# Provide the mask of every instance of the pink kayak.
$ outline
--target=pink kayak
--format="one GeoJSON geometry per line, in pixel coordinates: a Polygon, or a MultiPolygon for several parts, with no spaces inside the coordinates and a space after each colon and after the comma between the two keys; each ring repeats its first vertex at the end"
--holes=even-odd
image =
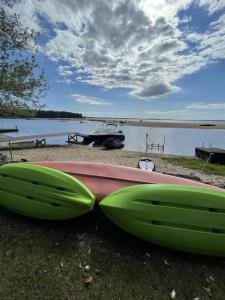
{"type": "Polygon", "coordinates": [[[191,180],[155,172],[150,172],[143,170],[135,168],[109,164],[88,162],[74,162],[52,161],[39,161],[35,162],[28,162],[33,164],[38,165],[44,166],[61,171],[71,175],[75,177],[85,184],[95,195],[98,201],[102,199],[114,191],[131,185],[142,184],[152,184],[156,183],[175,184],[198,186],[211,189],[224,191],[224,190],[214,186],[191,180]]]}

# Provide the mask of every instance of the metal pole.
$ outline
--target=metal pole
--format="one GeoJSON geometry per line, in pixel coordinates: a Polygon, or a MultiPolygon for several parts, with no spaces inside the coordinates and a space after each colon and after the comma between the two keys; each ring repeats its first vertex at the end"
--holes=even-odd
{"type": "Polygon", "coordinates": [[[12,150],[10,140],[9,143],[9,148],[11,160],[12,163],[13,161],[12,150]]]}

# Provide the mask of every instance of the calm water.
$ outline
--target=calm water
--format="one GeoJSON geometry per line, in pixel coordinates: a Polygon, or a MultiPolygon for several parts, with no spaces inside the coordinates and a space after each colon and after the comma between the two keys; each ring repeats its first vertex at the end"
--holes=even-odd
{"type": "MultiPolygon", "coordinates": [[[[186,155],[190,156],[194,155],[195,147],[198,146],[203,146],[207,147],[211,145],[214,147],[225,148],[225,130],[207,129],[159,128],[142,127],[128,126],[119,126],[125,135],[125,150],[138,151],[145,152],[146,132],[149,136],[149,143],[163,144],[164,137],[165,135],[165,153],[169,154],[186,155]]],[[[101,123],[92,121],[84,121],[84,123],[80,123],[80,121],[66,120],[35,120],[13,119],[0,119],[0,128],[14,127],[17,126],[20,132],[7,134],[13,136],[19,136],[66,131],[79,132],[85,134],[87,134],[93,131],[99,127],[101,123]]],[[[61,137],[47,138],[48,144],[65,144],[66,136],[61,137]]]]}

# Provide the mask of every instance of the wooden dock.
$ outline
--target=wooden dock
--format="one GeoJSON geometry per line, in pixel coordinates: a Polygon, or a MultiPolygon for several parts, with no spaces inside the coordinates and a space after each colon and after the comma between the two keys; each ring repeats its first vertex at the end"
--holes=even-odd
{"type": "Polygon", "coordinates": [[[15,128],[0,128],[0,135],[1,133],[14,132],[18,132],[18,128],[17,127],[15,128]]]}
{"type": "Polygon", "coordinates": [[[206,148],[196,147],[195,150],[195,156],[211,163],[225,164],[225,149],[215,148],[206,148]]]}
{"type": "Polygon", "coordinates": [[[61,132],[47,133],[35,135],[19,136],[15,137],[4,135],[0,135],[0,143],[10,143],[22,141],[33,141],[36,143],[36,147],[41,146],[43,146],[42,147],[46,145],[46,138],[50,137],[48,138],[59,136],[67,136],[67,142],[70,144],[75,143],[79,143],[78,138],[82,138],[87,137],[87,136],[77,132],[70,132],[66,131],[68,132],[61,132]]]}

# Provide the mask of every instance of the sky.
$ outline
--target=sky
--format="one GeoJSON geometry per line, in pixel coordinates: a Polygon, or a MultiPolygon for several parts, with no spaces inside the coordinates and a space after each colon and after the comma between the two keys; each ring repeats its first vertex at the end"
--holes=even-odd
{"type": "Polygon", "coordinates": [[[46,109],[62,110],[82,113],[84,116],[101,117],[136,118],[148,119],[213,120],[225,120],[225,0],[98,0],[18,0],[12,9],[23,18],[24,24],[40,33],[38,41],[39,49],[37,56],[38,61],[45,71],[46,78],[49,84],[49,90],[42,103],[46,104],[46,109]]]}

